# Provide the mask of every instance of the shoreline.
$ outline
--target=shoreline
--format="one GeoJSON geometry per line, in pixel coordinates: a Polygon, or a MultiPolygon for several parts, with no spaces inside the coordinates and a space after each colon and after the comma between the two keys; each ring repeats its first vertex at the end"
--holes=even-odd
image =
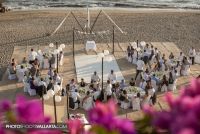
{"type": "MultiPolygon", "coordinates": [[[[112,11],[116,12],[120,11],[118,12],[126,12],[143,13],[156,13],[154,12],[162,13],[166,13],[164,12],[169,13],[179,12],[181,13],[185,12],[196,13],[200,13],[200,9],[196,9],[182,8],[131,8],[127,7],[129,8],[119,7],[89,7],[89,10],[93,11],[98,10],[112,11]]],[[[44,11],[74,11],[74,10],[78,11],[87,10],[87,8],[85,7],[65,7],[61,8],[48,8],[32,9],[10,9],[12,10],[8,12],[32,12],[39,11],[37,12],[44,11]]]]}

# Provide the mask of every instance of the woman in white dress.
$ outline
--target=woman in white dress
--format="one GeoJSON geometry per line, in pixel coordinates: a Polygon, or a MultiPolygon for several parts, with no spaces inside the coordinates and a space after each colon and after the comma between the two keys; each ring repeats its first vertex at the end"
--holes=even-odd
{"type": "Polygon", "coordinates": [[[137,96],[133,96],[132,99],[132,108],[135,112],[135,110],[140,110],[141,108],[140,100],[141,102],[140,97],[140,93],[137,93],[137,96]]]}
{"type": "Polygon", "coordinates": [[[141,104],[142,107],[146,105],[151,105],[151,95],[148,94],[148,91],[145,91],[145,96],[144,96],[142,101],[141,104]]]}
{"type": "Polygon", "coordinates": [[[86,95],[83,99],[82,103],[83,107],[83,109],[87,111],[88,110],[92,108],[93,106],[93,100],[92,96],[91,96],[89,91],[87,91],[86,95]]]}

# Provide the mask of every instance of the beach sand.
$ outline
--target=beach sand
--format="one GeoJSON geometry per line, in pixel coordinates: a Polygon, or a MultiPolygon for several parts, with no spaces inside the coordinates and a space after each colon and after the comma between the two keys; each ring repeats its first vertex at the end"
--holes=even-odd
{"type": "MultiPolygon", "coordinates": [[[[116,23],[126,34],[121,34],[119,30],[115,28],[115,42],[121,42],[126,43],[138,40],[140,41],[153,42],[174,42],[185,54],[193,45],[196,49],[200,49],[200,10],[173,10],[143,9],[139,10],[135,9],[133,10],[113,8],[114,9],[105,9],[105,11],[116,23]]],[[[4,14],[0,14],[0,47],[1,45],[0,54],[0,77],[10,61],[14,46],[19,45],[33,45],[38,46],[47,45],[51,42],[56,42],[68,44],[72,44],[72,26],[79,30],[81,29],[76,22],[72,15],[69,16],[66,21],[56,34],[52,36],[47,36],[52,33],[67,14],[70,10],[74,12],[75,16],[78,18],[83,28],[86,21],[87,14],[86,9],[71,9],[69,10],[46,10],[24,11],[12,11],[4,14]]],[[[104,14],[101,14],[94,27],[94,31],[99,31],[110,30],[110,33],[105,36],[97,36],[95,37],[89,36],[86,38],[76,33],[75,39],[75,43],[82,43],[87,40],[91,39],[97,42],[102,43],[112,42],[112,28],[113,24],[106,18],[104,14]]],[[[91,14],[91,22],[93,23],[100,9],[92,9],[91,14]]]]}

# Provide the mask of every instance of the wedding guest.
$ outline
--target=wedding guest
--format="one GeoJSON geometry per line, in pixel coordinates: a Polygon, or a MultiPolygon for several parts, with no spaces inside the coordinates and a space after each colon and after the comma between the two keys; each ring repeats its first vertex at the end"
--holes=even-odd
{"type": "Polygon", "coordinates": [[[14,58],[12,58],[11,63],[12,64],[13,62],[16,67],[17,65],[17,63],[14,58]]]}
{"type": "Polygon", "coordinates": [[[83,78],[81,78],[81,81],[79,85],[81,86],[79,87],[85,87],[86,85],[86,84],[83,78]]]}
{"type": "Polygon", "coordinates": [[[120,83],[120,89],[122,90],[128,85],[125,84],[125,80],[123,78],[120,83]]]}
{"type": "Polygon", "coordinates": [[[36,59],[37,54],[32,48],[31,51],[29,55],[29,62],[30,64],[34,63],[35,57],[36,59]]]}
{"type": "Polygon", "coordinates": [[[94,81],[98,81],[99,82],[100,81],[100,77],[98,75],[96,71],[95,71],[93,75],[91,77],[91,82],[94,81]]]}
{"type": "Polygon", "coordinates": [[[167,92],[168,90],[168,85],[169,83],[167,79],[166,75],[163,75],[163,77],[161,81],[161,91],[163,92],[167,92]]]}
{"type": "Polygon", "coordinates": [[[53,77],[52,77],[54,81],[54,83],[61,83],[61,79],[59,75],[56,71],[55,69],[54,73],[53,77]]]}
{"type": "Polygon", "coordinates": [[[59,61],[60,65],[63,65],[63,61],[64,55],[62,51],[59,53],[59,61]]]}
{"type": "Polygon", "coordinates": [[[106,86],[105,93],[107,98],[107,102],[110,98],[111,100],[112,94],[112,86],[110,80],[107,80],[107,84],[106,86]]]}
{"type": "Polygon", "coordinates": [[[37,70],[37,68],[33,63],[32,66],[30,69],[31,76],[36,76],[37,70]]]}
{"type": "Polygon", "coordinates": [[[53,53],[49,61],[50,68],[53,67],[51,68],[55,68],[55,65],[54,67],[52,66],[56,64],[55,61],[56,63],[56,59],[53,53]]]}
{"type": "Polygon", "coordinates": [[[143,79],[146,81],[149,81],[150,79],[150,73],[148,69],[146,69],[143,75],[143,79]]]}
{"type": "Polygon", "coordinates": [[[151,95],[149,95],[148,91],[145,91],[145,95],[142,100],[141,103],[141,105],[142,107],[146,105],[151,105],[152,104],[151,101],[151,95]]]}
{"type": "Polygon", "coordinates": [[[147,84],[145,80],[143,78],[139,85],[139,87],[143,89],[144,91],[147,84]]]}
{"type": "Polygon", "coordinates": [[[50,67],[48,71],[48,75],[51,77],[55,76],[54,75],[54,70],[50,67]]]}
{"type": "Polygon", "coordinates": [[[140,93],[137,93],[137,96],[133,96],[132,99],[132,108],[135,112],[136,111],[141,109],[141,105],[140,101],[141,103],[140,93]]]}
{"type": "Polygon", "coordinates": [[[16,68],[15,63],[11,63],[11,66],[8,67],[10,74],[16,74],[16,68]]]}
{"type": "Polygon", "coordinates": [[[26,58],[27,57],[23,57],[22,64],[27,64],[28,62],[26,58]]]}
{"type": "Polygon", "coordinates": [[[175,58],[173,53],[171,52],[169,56],[170,61],[171,60],[175,58]]]}
{"type": "Polygon", "coordinates": [[[134,78],[131,78],[130,82],[129,83],[130,86],[135,86],[135,82],[134,78]]]}
{"type": "Polygon", "coordinates": [[[144,64],[143,58],[142,58],[138,60],[137,63],[137,67],[135,79],[136,80],[138,75],[142,72],[143,72],[144,67],[145,63],[144,64]]]}
{"type": "Polygon", "coordinates": [[[189,51],[189,55],[191,62],[192,60],[192,65],[194,65],[194,60],[196,55],[196,51],[193,46],[189,51]]]}
{"type": "Polygon", "coordinates": [[[77,103],[78,103],[78,106],[80,104],[80,100],[81,98],[80,94],[79,94],[77,89],[76,88],[74,92],[71,92],[70,97],[74,98],[73,99],[74,104],[77,103]]]}
{"type": "Polygon", "coordinates": [[[178,57],[177,66],[181,65],[183,60],[184,56],[183,52],[180,52],[180,55],[178,57]]]}
{"type": "Polygon", "coordinates": [[[110,71],[112,72],[108,75],[108,79],[111,83],[112,82],[113,85],[115,83],[117,79],[117,75],[115,74],[113,70],[110,71]]]}

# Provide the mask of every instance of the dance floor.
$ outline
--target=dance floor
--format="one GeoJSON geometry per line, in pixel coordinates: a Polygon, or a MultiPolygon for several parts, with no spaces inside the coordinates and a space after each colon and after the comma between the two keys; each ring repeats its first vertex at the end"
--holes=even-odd
{"type": "MultiPolygon", "coordinates": [[[[80,56],[75,56],[75,63],[77,75],[77,79],[79,83],[81,80],[81,78],[84,78],[85,82],[90,83],[91,79],[91,76],[95,70],[100,77],[101,79],[102,75],[101,77],[102,71],[101,73],[102,67],[102,60],[100,57],[99,59],[97,55],[78,55],[80,56]]],[[[120,70],[116,60],[114,56],[113,55],[109,55],[104,58],[104,77],[103,75],[104,82],[106,82],[108,78],[108,76],[111,70],[114,70],[117,76],[117,81],[119,82],[124,78],[120,70]]]]}

